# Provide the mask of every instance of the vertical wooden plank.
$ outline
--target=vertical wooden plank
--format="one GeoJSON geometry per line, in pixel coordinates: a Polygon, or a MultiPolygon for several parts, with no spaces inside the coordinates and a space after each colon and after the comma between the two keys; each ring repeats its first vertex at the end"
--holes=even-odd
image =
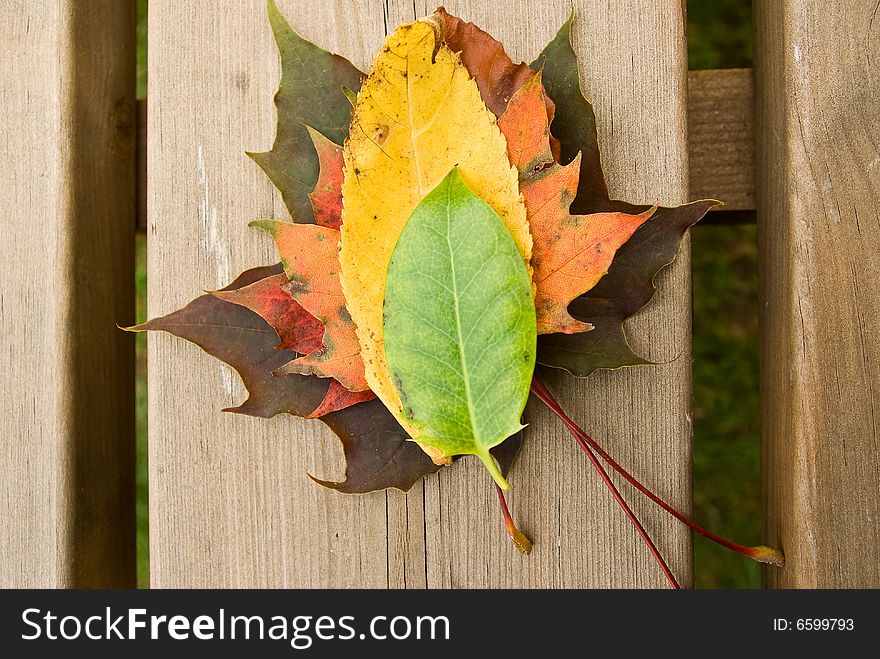
{"type": "MultiPolygon", "coordinates": [[[[166,336],[149,337],[151,576],[153,586],[338,586],[387,586],[386,494],[349,497],[318,487],[305,476],[305,470],[325,479],[342,477],[338,443],[319,422],[302,422],[286,416],[269,421],[220,413],[219,409],[244,400],[244,391],[234,373],[183,341],[166,336]]],[[[265,174],[243,152],[270,147],[275,130],[274,95],[280,71],[264,0],[230,3],[159,1],[150,4],[149,27],[148,190],[149,314],[164,314],[186,303],[201,290],[222,287],[245,268],[278,260],[265,236],[247,228],[247,221],[262,217],[289,217],[265,174]]],[[[291,0],[277,4],[304,37],[366,65],[384,32],[381,2],[298,3],[291,0]]]]}
{"type": "MultiPolygon", "coordinates": [[[[512,475],[511,508],[524,530],[537,542],[530,557],[517,555],[504,534],[490,480],[481,465],[469,458],[425,481],[425,517],[427,544],[427,583],[429,587],[665,587],[665,580],[642,543],[562,426],[537,405],[530,404],[527,442],[512,475]]],[[[687,201],[687,69],[684,6],[679,0],[604,2],[575,1],[575,47],[582,61],[583,89],[596,108],[605,165],[612,196],[673,204],[687,201]]],[[[558,374],[547,381],[565,407],[587,429],[639,477],[685,512],[691,508],[690,260],[688,242],[674,265],[659,277],[657,300],[627,326],[635,348],[664,365],[597,374],[583,382],[558,374]]],[[[479,24],[503,41],[513,57],[528,61],[538,54],[568,15],[572,5],[563,0],[531,4],[481,0],[449,0],[447,10],[479,24]]],[[[691,539],[688,531],[636,496],[629,497],[684,586],[691,582],[691,539]]],[[[423,2],[389,2],[389,26],[432,12],[434,4],[423,2]]]]}
{"type": "Polygon", "coordinates": [[[880,407],[880,259],[880,152],[880,122],[876,111],[880,88],[875,66],[880,59],[880,24],[877,1],[812,3],[808,0],[762,1],[755,4],[757,181],[760,250],[764,472],[768,540],[783,545],[787,560],[785,569],[768,571],[768,584],[777,587],[880,587],[880,441],[877,412],[880,407]]]}
{"type": "Polygon", "coordinates": [[[0,262],[0,360],[3,364],[0,405],[4,411],[4,430],[0,438],[0,587],[62,587],[133,586],[135,582],[134,539],[134,342],[115,325],[133,322],[135,5],[107,0],[85,3],[68,0],[52,3],[7,2],[0,39],[0,104],[5,110],[0,132],[0,157],[4,163],[0,189],[2,258],[0,262]]]}

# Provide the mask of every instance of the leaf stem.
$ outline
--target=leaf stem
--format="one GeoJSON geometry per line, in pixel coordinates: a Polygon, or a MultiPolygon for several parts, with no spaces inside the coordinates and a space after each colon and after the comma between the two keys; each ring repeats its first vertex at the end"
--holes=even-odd
{"type": "Polygon", "coordinates": [[[680,586],[668,565],[652,539],[611,480],[607,472],[602,466],[587,444],[572,432],[572,434],[599,474],[605,484],[612,494],[619,505],[624,511],[648,547],[673,589],[680,589],[680,586]]]}
{"type": "Polygon", "coordinates": [[[479,453],[477,454],[488,470],[496,484],[501,490],[508,490],[510,486],[489,452],[485,451],[484,453],[479,453]]]}
{"type": "Polygon", "coordinates": [[[680,589],[680,585],[657,547],[635,514],[626,502],[589,446],[576,432],[577,426],[567,416],[537,376],[535,376],[532,383],[532,390],[539,399],[560,418],[598,473],[604,483],[646,544],[673,589],[680,589]]]}
{"type": "Polygon", "coordinates": [[[522,533],[517,527],[510,513],[503,490],[496,483],[494,485],[502,511],[506,531],[510,537],[518,551],[523,554],[529,554],[533,546],[529,538],[522,533]]]}
{"type": "Polygon", "coordinates": [[[784,566],[784,555],[781,550],[763,545],[748,547],[725,539],[698,525],[651,491],[627,471],[617,462],[594,440],[570,419],[554,399],[542,381],[536,376],[533,381],[532,392],[550,409],[560,418],[579,443],[585,443],[609,465],[639,491],[674,517],[702,536],[730,550],[759,562],[780,566],[784,566]]]}

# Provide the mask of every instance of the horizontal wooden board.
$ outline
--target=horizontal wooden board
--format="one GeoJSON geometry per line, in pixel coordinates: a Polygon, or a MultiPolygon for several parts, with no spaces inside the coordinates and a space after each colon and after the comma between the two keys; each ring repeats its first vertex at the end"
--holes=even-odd
{"type": "Polygon", "coordinates": [[[712,214],[726,215],[731,212],[753,210],[755,206],[754,185],[753,82],[751,69],[697,70],[689,72],[688,116],[688,137],[690,197],[694,199],[712,198],[724,201],[724,207],[712,214]]]}

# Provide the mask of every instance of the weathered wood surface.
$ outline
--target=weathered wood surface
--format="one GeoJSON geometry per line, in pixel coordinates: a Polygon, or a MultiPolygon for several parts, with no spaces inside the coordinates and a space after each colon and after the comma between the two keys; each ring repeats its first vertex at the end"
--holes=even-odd
{"type": "Polygon", "coordinates": [[[688,109],[689,184],[691,198],[712,198],[722,200],[724,205],[722,213],[755,209],[754,184],[754,141],[753,126],[754,106],[752,69],[721,70],[693,71],[689,72],[688,109]]]}
{"type": "MultiPolygon", "coordinates": [[[[725,201],[723,209],[714,210],[705,222],[754,222],[754,140],[753,129],[754,103],[752,69],[716,69],[691,71],[688,78],[688,124],[689,186],[691,199],[710,198],[725,201]]],[[[139,129],[138,186],[138,230],[145,231],[147,222],[146,209],[146,100],[138,102],[139,129]]]]}
{"type": "Polygon", "coordinates": [[[0,587],[134,586],[134,341],[114,326],[134,321],[133,261],[134,185],[134,4],[104,0],[85,3],[67,0],[54,3],[6,2],[0,40],[0,108],[0,156],[4,164],[0,181],[0,250],[0,355],[0,406],[4,415],[0,449],[0,587]]]}
{"type": "MultiPolygon", "coordinates": [[[[336,442],[320,423],[278,417],[269,422],[218,413],[220,408],[242,400],[244,393],[234,374],[184,342],[162,335],[150,337],[149,368],[152,582],[154,586],[515,587],[541,586],[662,587],[665,579],[561,426],[533,405],[527,445],[512,475],[511,508],[537,545],[531,557],[518,556],[504,534],[490,480],[478,463],[467,459],[404,494],[393,491],[352,498],[319,488],[305,477],[305,469],[321,477],[340,477],[342,465],[336,442]]],[[[273,95],[280,71],[262,0],[223,4],[155,0],[150,7],[148,215],[150,312],[154,316],[181,306],[201,290],[224,285],[243,268],[275,260],[270,242],[245,226],[254,217],[287,216],[278,194],[245,152],[270,146],[274,130],[273,95]]],[[[587,63],[583,87],[596,105],[605,161],[615,196],[677,204],[687,199],[686,53],[684,15],[679,0],[598,3],[576,0],[576,47],[587,63]]],[[[686,244],[676,265],[660,276],[657,300],[629,326],[636,347],[664,365],[595,376],[584,383],[556,375],[548,381],[565,406],[637,475],[684,510],[690,509],[690,302],[689,249],[686,244]]],[[[366,68],[389,28],[435,9],[424,2],[335,1],[327,3],[278,3],[298,32],[366,68]]],[[[489,28],[520,59],[531,59],[552,36],[571,8],[566,0],[531,4],[484,1],[448,2],[447,9],[489,28]]],[[[691,581],[691,534],[638,500],[634,505],[685,586],[691,581]]]]}
{"type": "Polygon", "coordinates": [[[880,59],[880,25],[876,0],[824,2],[763,0],[756,3],[756,146],[760,251],[764,473],[768,539],[783,546],[788,560],[785,570],[768,572],[768,584],[779,587],[880,587],[880,431],[877,424],[880,407],[880,220],[880,120],[877,113],[880,85],[875,66],[880,59]]]}

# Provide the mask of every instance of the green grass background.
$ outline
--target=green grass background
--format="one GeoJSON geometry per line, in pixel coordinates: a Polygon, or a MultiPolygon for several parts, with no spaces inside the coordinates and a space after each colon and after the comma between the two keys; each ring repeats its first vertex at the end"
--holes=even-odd
{"type": "MultiPolygon", "coordinates": [[[[698,226],[692,233],[694,305],[693,377],[694,381],[694,519],[722,535],[746,544],[760,543],[759,423],[758,419],[757,270],[756,228],[752,225],[728,226],[698,226]]],[[[751,66],[752,58],[750,0],[692,0],[688,1],[689,63],[691,69],[751,66]]],[[[147,428],[145,336],[137,335],[137,503],[138,583],[141,588],[149,586],[149,547],[147,501],[147,428]]],[[[759,586],[759,569],[754,563],[732,554],[697,536],[695,540],[695,586],[702,588],[751,588],[759,586]]],[[[136,239],[136,283],[138,323],[146,319],[146,238],[140,233],[136,239]]],[[[137,87],[139,99],[146,96],[146,24],[147,0],[138,0],[138,52],[137,87]]]]}

